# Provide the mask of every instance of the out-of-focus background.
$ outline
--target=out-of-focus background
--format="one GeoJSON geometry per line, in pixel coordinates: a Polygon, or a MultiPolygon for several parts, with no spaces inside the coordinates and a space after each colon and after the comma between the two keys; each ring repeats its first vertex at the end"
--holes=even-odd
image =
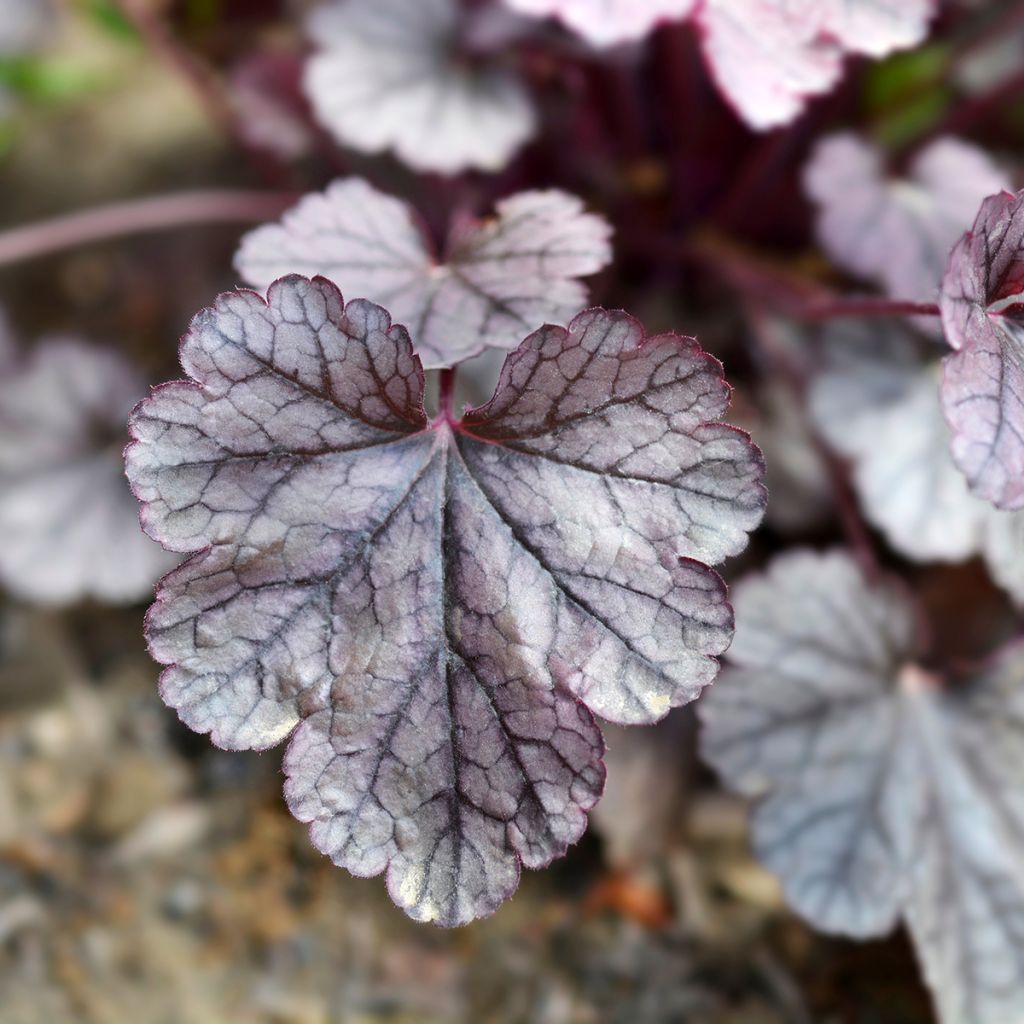
{"type": "MultiPolygon", "coordinates": [[[[415,924],[390,904],[380,880],[355,880],[317,853],[281,799],[280,753],[225,753],[183,727],[157,696],[158,670],[141,639],[147,593],[111,602],[75,593],[54,601],[13,585],[0,596],[0,1022],[6,1024],[363,1024],[367,1022],[800,1024],[819,1021],[911,1024],[933,1018],[906,938],[859,943],[819,936],[783,907],[778,884],[750,855],[745,801],[725,794],[695,756],[693,713],[683,709],[653,730],[609,730],[609,790],[586,837],[547,871],[526,873],[516,897],[491,918],[452,932],[415,924]]],[[[462,204],[479,208],[515,188],[556,185],[574,191],[612,219],[626,212],[615,265],[594,284],[595,297],[639,314],[650,326],[698,334],[738,383],[737,414],[778,461],[776,516],[736,573],[797,531],[823,542],[840,535],[816,458],[787,432],[787,399],[756,390],[735,295],[693,264],[668,258],[663,227],[690,229],[714,209],[718,226],[814,276],[830,276],[812,251],[810,206],[801,197],[797,172],[821,126],[866,125],[894,146],[939,122],[957,101],[1019,74],[1024,63],[1021,27],[990,33],[1003,4],[959,5],[930,45],[876,64],[854,61],[838,90],[795,127],[764,138],[743,128],[706,78],[690,26],[672,27],[599,69],[582,61],[567,73],[540,44],[524,57],[543,112],[540,135],[500,175],[415,176],[388,157],[362,157],[335,145],[311,117],[298,88],[304,4],[257,0],[186,0],[119,4],[114,0],[0,0],[0,20],[26,17],[23,37],[0,52],[0,294],[11,347],[24,357],[52,337],[80,339],[119,352],[149,384],[177,376],[176,343],[194,313],[237,282],[230,260],[246,223],[193,223],[68,246],[36,233],[20,259],[9,229],[114,202],[208,188],[261,191],[270,210],[352,171],[417,202],[435,227],[462,204]]],[[[1010,606],[973,561],[962,567],[920,569],[915,576],[954,655],[986,649],[1015,628],[1010,606]]],[[[1020,154],[1024,107],[1019,101],[962,127],[1020,154]]],[[[34,554],[42,575],[62,576],[66,551],[57,543],[34,554]]]]}

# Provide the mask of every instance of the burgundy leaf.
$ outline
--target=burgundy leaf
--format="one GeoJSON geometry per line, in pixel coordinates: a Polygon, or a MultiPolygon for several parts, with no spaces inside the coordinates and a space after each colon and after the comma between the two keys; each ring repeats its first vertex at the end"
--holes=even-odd
{"type": "Polygon", "coordinates": [[[272,285],[266,302],[253,292],[230,293],[197,317],[182,347],[182,363],[194,381],[166,384],[135,412],[126,463],[150,534],[174,550],[198,552],[162,583],[147,624],[152,653],[166,665],[161,692],[186,723],[228,748],[265,748],[292,734],[285,761],[287,801],[323,851],[358,875],[386,873],[390,894],[412,917],[452,925],[492,912],[516,887],[520,866],[540,867],[578,839],[603,784],[602,741],[591,711],[623,723],[651,722],[695,696],[713,678],[733,625],[722,582],[705,564],[739,551],[763,512],[762,460],[746,435],[719,422],[729,398],[718,364],[691,340],[669,335],[649,339],[626,314],[594,310],[532,335],[507,359],[494,398],[456,422],[446,413],[429,422],[422,408],[423,375],[405,330],[364,299],[345,306],[334,284],[291,276],[272,285]]]}
{"type": "Polygon", "coordinates": [[[344,145],[371,154],[391,149],[414,170],[454,173],[470,168],[499,171],[534,132],[536,116],[530,98],[517,77],[494,61],[479,61],[462,47],[465,36],[472,36],[475,14],[462,12],[456,0],[325,0],[313,13],[307,26],[317,51],[308,64],[304,86],[320,122],[344,145]]]}
{"type": "Polygon", "coordinates": [[[489,347],[514,348],[528,332],[546,323],[565,323],[586,305],[588,294],[579,278],[599,271],[611,260],[610,227],[601,216],[585,213],[581,200],[558,190],[522,192],[500,201],[493,217],[482,222],[467,221],[452,229],[441,263],[436,259],[414,208],[377,190],[360,178],[335,181],[325,192],[307,196],[277,224],[260,227],[244,237],[234,263],[245,281],[262,290],[289,272],[325,276],[344,290],[383,304],[410,331],[417,353],[427,368],[453,365],[489,347]]]}
{"type": "Polygon", "coordinates": [[[941,292],[942,318],[947,340],[956,351],[946,359],[942,395],[943,407],[953,431],[952,454],[973,492],[1006,510],[1024,508],[1024,269],[1024,192],[1014,195],[1003,192],[984,201],[972,230],[966,233],[954,249],[941,292]]]}
{"type": "Polygon", "coordinates": [[[819,207],[818,232],[823,246],[841,267],[880,284],[893,297],[924,302],[934,301],[953,246],[973,218],[981,200],[1009,185],[1008,178],[981,149],[954,138],[939,138],[920,152],[911,164],[906,179],[887,179],[881,152],[859,136],[849,133],[827,137],[818,144],[804,175],[807,192],[819,207]]]}
{"type": "Polygon", "coordinates": [[[120,456],[126,440],[124,423],[133,405],[145,392],[144,380],[114,351],[90,347],[76,340],[52,340],[41,343],[22,362],[4,330],[0,328],[0,437],[0,583],[22,597],[48,604],[67,603],[87,596],[113,602],[131,602],[148,594],[154,582],[174,564],[172,559],[140,531],[136,505],[123,478],[120,456]]]}

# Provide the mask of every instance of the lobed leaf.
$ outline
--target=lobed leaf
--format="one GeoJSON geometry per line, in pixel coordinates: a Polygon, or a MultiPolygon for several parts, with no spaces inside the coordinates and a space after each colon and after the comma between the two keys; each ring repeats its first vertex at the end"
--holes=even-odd
{"type": "Polygon", "coordinates": [[[587,290],[578,278],[600,271],[611,259],[610,228],[602,217],[586,213],[579,199],[557,190],[520,192],[499,202],[493,219],[461,224],[450,233],[442,263],[435,259],[414,209],[402,201],[378,191],[361,179],[351,178],[334,182],[325,192],[307,196],[277,224],[260,227],[243,239],[234,264],[246,282],[262,290],[287,273],[322,275],[348,291],[381,303],[409,329],[418,354],[427,368],[453,365],[488,347],[514,348],[528,332],[547,322],[565,323],[587,303],[587,290]]]}
{"type": "Polygon", "coordinates": [[[811,386],[810,403],[812,418],[830,445],[853,462],[853,482],[866,516],[900,553],[916,561],[960,561],[979,554],[984,557],[992,577],[1019,602],[1024,602],[1024,547],[1016,543],[1024,533],[1024,514],[1002,511],[971,495],[949,452],[949,429],[942,414],[938,392],[940,366],[934,358],[923,356],[906,330],[896,323],[867,324],[862,321],[845,321],[828,328],[823,337],[824,364],[811,386]]]}
{"type": "Polygon", "coordinates": [[[515,890],[520,866],[540,867],[578,839],[603,785],[602,741],[591,711],[624,724],[650,722],[695,697],[714,676],[733,627],[722,581],[707,565],[740,550],[764,509],[761,457],[746,435],[719,422],[729,397],[717,363],[688,338],[650,337],[627,315],[592,309],[566,328],[542,327],[508,357],[492,400],[455,422],[447,414],[428,422],[422,407],[423,375],[405,330],[364,299],[345,304],[330,281],[289,276],[271,286],[266,302],[252,291],[228,294],[196,318],[181,351],[191,381],[167,384],[135,411],[126,463],[150,534],[174,550],[198,552],[162,582],[147,624],[151,651],[165,665],[161,693],[187,724],[228,748],[265,748],[291,735],[285,762],[287,800],[320,849],[357,875],[385,874],[393,899],[413,917],[453,926],[492,911],[515,890]]]}
{"type": "Polygon", "coordinates": [[[147,594],[157,578],[169,569],[174,561],[139,530],[136,505],[123,479],[121,467],[125,418],[146,389],[143,380],[115,351],[89,347],[74,339],[43,341],[23,360],[0,327],[0,451],[0,583],[18,596],[48,604],[68,603],[87,596],[113,602],[131,602],[147,594]]]}
{"type": "Polygon", "coordinates": [[[887,179],[881,152],[856,134],[846,133],[828,137],[818,144],[805,171],[805,190],[818,207],[817,233],[828,254],[844,269],[878,283],[894,298],[933,302],[949,260],[949,252],[985,197],[1008,187],[1008,178],[982,150],[951,137],[937,139],[918,154],[904,179],[887,179]]]}
{"type": "Polygon", "coordinates": [[[943,1021],[1000,1024],[1024,1015],[1024,873],[1024,804],[1019,785],[1024,759],[1024,647],[1011,646],[991,666],[948,690],[915,666],[914,609],[902,591],[886,582],[869,584],[846,555],[799,552],[777,559],[767,574],[736,587],[737,633],[729,668],[702,706],[705,754],[731,786],[759,800],[753,825],[755,847],[766,864],[781,875],[789,901],[814,924],[827,931],[865,937],[886,933],[901,916],[906,921],[943,1021]]]}
{"type": "Polygon", "coordinates": [[[973,492],[1005,509],[1024,509],[1024,321],[1021,299],[1024,288],[1024,193],[1013,194],[1003,192],[984,200],[973,227],[954,248],[941,291],[942,320],[947,340],[956,351],[946,359],[942,393],[943,409],[953,431],[952,454],[973,492]]]}
{"type": "Polygon", "coordinates": [[[317,51],[306,66],[305,87],[317,118],[342,144],[368,154],[391,150],[412,169],[452,174],[469,168],[498,171],[534,133],[536,118],[532,102],[518,78],[494,62],[480,66],[459,48],[467,29],[457,0],[325,0],[308,19],[308,32],[317,51]]]}

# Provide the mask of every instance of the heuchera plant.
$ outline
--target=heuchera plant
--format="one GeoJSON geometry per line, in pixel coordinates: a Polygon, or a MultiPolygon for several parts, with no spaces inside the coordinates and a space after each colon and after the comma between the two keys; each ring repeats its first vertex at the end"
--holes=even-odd
{"type": "Polygon", "coordinates": [[[266,748],[288,737],[286,798],[321,850],[357,875],[386,874],[389,893],[410,916],[453,926],[491,912],[516,889],[521,865],[541,867],[579,838],[603,784],[602,740],[594,715],[630,725],[652,722],[695,697],[713,678],[732,633],[732,614],[713,564],[742,549],[764,508],[761,456],[746,434],[721,422],[729,400],[720,365],[688,338],[649,336],[626,314],[596,309],[532,333],[507,359],[491,401],[458,417],[452,406],[452,373],[442,378],[441,411],[431,419],[423,409],[423,370],[407,332],[380,307],[359,298],[345,305],[334,283],[291,275],[272,284],[265,300],[253,291],[228,294],[196,318],[182,346],[182,363],[192,380],[165,385],[134,411],[126,465],[147,533],[172,550],[196,554],[162,581],[146,627],[152,654],[165,665],[161,693],[187,724],[228,748],[266,748]]]}
{"type": "MultiPolygon", "coordinates": [[[[693,738],[727,785],[753,801],[752,844],[796,911],[822,931],[866,939],[905,925],[946,1024],[1019,1024],[1024,1016],[1024,653],[1014,634],[1024,602],[1024,200],[1008,148],[982,145],[973,121],[1020,92],[1024,71],[921,125],[917,101],[955,73],[1010,22],[922,0],[317,0],[284,43],[226,47],[227,75],[201,56],[226,44],[129,3],[117,31],[147,43],[188,81],[276,191],[195,193],[134,202],[0,234],[0,265],[113,235],[215,220],[250,224],[233,260],[241,283],[194,317],[179,350],[185,377],[151,391],[121,353],[61,337],[23,351],[0,330],[0,582],[14,599],[46,603],[138,601],[162,572],[144,630],[167,704],[221,749],[264,750],[284,743],[285,800],[325,855],[357,876],[384,876],[389,895],[411,918],[454,927],[491,913],[515,892],[522,867],[541,868],[579,840],[612,772],[615,777],[599,820],[605,860],[627,876],[678,837],[693,738]],[[924,627],[943,601],[962,619],[984,617],[989,657],[971,658],[924,627]],[[774,509],[731,604],[717,567],[743,550],[766,514],[765,459],[749,434],[729,421],[749,426],[773,458],[774,509]],[[692,338],[645,328],[617,302],[661,325],[694,320],[741,390],[733,413],[722,364],[692,338]],[[503,360],[497,379],[465,409],[460,394],[484,360],[503,360]],[[880,58],[920,44],[935,24],[936,47],[879,69],[852,57],[880,58]],[[842,535],[846,545],[823,554],[804,545],[842,535]],[[726,665],[696,714],[669,714],[699,698],[726,665]],[[894,112],[877,96],[910,83],[894,112]],[[847,87],[799,118],[850,70],[847,87]]],[[[0,0],[0,53],[26,46],[23,16],[42,7],[0,0]]]]}

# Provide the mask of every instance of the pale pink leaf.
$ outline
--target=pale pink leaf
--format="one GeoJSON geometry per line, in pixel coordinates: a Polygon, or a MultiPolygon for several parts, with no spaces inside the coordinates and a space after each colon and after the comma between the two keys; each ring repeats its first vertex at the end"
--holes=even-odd
{"type": "Polygon", "coordinates": [[[61,604],[89,597],[117,603],[134,601],[149,593],[155,580],[172,566],[174,560],[140,531],[137,508],[123,476],[121,452],[127,440],[124,423],[133,405],[145,394],[145,385],[139,374],[112,350],[89,347],[76,340],[48,340],[21,361],[12,350],[6,360],[0,357],[0,583],[15,594],[40,603],[61,604]]]}
{"type": "Polygon", "coordinates": [[[412,169],[452,174],[469,168],[499,171],[534,132],[536,117],[531,100],[516,75],[493,61],[478,67],[460,48],[465,33],[472,32],[456,0],[326,0],[310,17],[307,28],[317,51],[306,66],[305,87],[319,121],[344,145],[369,154],[390,149],[412,169]]]}
{"type": "Polygon", "coordinates": [[[916,44],[924,38],[935,0],[726,0],[703,0],[694,15],[704,36],[704,50],[712,73],[726,96],[750,126],[762,130],[789,123],[804,109],[809,98],[828,92],[840,78],[845,53],[855,53],[878,57],[916,44]]]}
{"type": "Polygon", "coordinates": [[[407,203],[380,192],[359,178],[334,182],[324,193],[308,195],[279,224],[260,227],[245,237],[236,256],[236,269],[248,283],[262,289],[288,273],[325,276],[349,293],[364,296],[385,306],[409,331],[418,354],[427,368],[453,365],[489,347],[513,348],[532,330],[547,322],[565,323],[587,303],[588,294],[579,278],[600,271],[610,261],[609,226],[602,217],[586,213],[580,200],[559,190],[522,192],[499,202],[494,217],[481,222],[468,221],[450,233],[442,259],[436,260],[415,212],[407,203]]]}
{"type": "Polygon", "coordinates": [[[292,735],[285,761],[287,801],[323,851],[358,875],[386,873],[389,892],[412,917],[453,925],[492,911],[516,889],[520,865],[540,867],[579,838],[603,784],[602,741],[590,711],[623,722],[650,722],[695,697],[714,676],[733,627],[723,583],[707,565],[741,549],[764,508],[760,455],[744,434],[718,422],[728,403],[718,364],[689,340],[670,335],[648,339],[627,315],[596,310],[531,335],[507,360],[493,399],[458,420],[427,420],[422,407],[423,375],[406,333],[379,307],[359,299],[346,306],[330,281],[290,277],[272,285],[266,302],[253,292],[230,293],[197,317],[181,351],[191,381],[167,384],[135,411],[127,463],[149,533],[173,549],[198,553],[163,581],[147,624],[151,651],[166,665],[161,692],[186,723],[228,748],[264,748],[292,735]]]}
{"type": "Polygon", "coordinates": [[[936,0],[773,0],[777,3],[796,11],[806,11],[805,16],[817,19],[822,32],[839,41],[847,52],[878,58],[886,56],[896,51],[914,47],[924,40],[928,24],[936,11],[936,0]]]}
{"type": "Polygon", "coordinates": [[[812,13],[814,0],[705,0],[696,15],[703,37],[704,52],[712,75],[726,97],[751,127],[762,130],[789,123],[804,109],[808,98],[828,92],[840,78],[842,67],[842,51],[836,41],[822,34],[812,13]]]}
{"type": "Polygon", "coordinates": [[[990,666],[965,679],[943,681],[917,668],[916,611],[904,591],[890,581],[868,582],[847,555],[797,552],[779,558],[765,574],[736,587],[737,633],[729,668],[699,709],[704,725],[703,752],[731,786],[758,800],[753,823],[754,843],[763,862],[780,875],[788,900],[810,922],[826,931],[862,937],[883,935],[901,919],[907,924],[942,1020],[951,1024],[1001,1024],[1024,1017],[1024,801],[1019,781],[1024,768],[1024,647],[1010,647],[990,666]]]}
{"type": "Polygon", "coordinates": [[[953,138],[941,138],[928,145],[912,162],[904,179],[887,177],[881,152],[859,136],[849,133],[831,136],[818,143],[805,172],[805,190],[818,207],[817,233],[826,251],[843,269],[876,282],[895,298],[926,302],[934,301],[953,246],[972,221],[982,199],[1009,186],[1008,177],[977,147],[953,138]]]}
{"type": "Polygon", "coordinates": [[[946,359],[942,394],[943,408],[953,430],[952,453],[973,492],[1004,509],[1024,509],[1024,293],[1024,194],[1001,193],[988,198],[982,205],[972,230],[967,232],[954,249],[941,292],[942,321],[948,343],[957,351],[946,359]]]}
{"type": "Polygon", "coordinates": [[[690,14],[699,0],[506,0],[510,7],[522,13],[536,17],[556,17],[594,45],[604,47],[641,38],[662,21],[681,20],[690,14]]]}

